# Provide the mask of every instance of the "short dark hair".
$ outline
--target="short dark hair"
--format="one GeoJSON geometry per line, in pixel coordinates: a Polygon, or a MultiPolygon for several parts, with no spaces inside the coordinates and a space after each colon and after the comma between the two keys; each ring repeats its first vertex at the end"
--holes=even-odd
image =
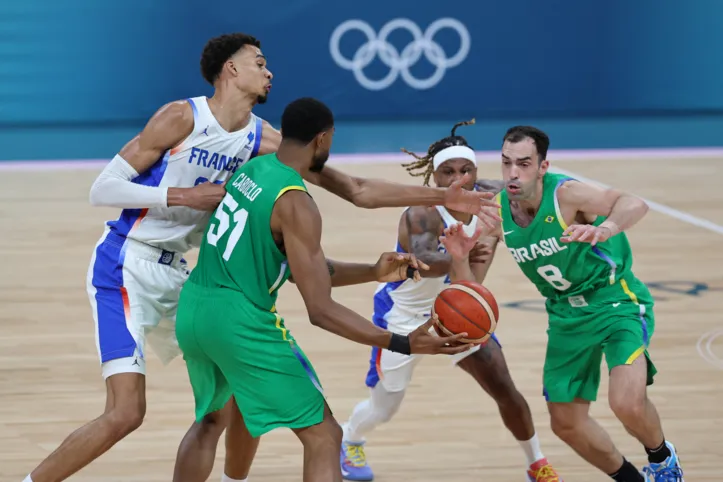
{"type": "Polygon", "coordinates": [[[322,102],[309,96],[295,100],[287,105],[282,115],[281,124],[281,130],[283,138],[299,142],[305,145],[312,141],[318,134],[331,128],[334,126],[334,119],[332,111],[322,102]]]}
{"type": "Polygon", "coordinates": [[[221,35],[210,39],[206,44],[203,50],[200,62],[201,73],[203,77],[209,84],[213,85],[218,78],[226,61],[246,45],[251,45],[260,48],[261,46],[260,41],[250,35],[242,33],[235,33],[221,35]]]}
{"type": "Polygon", "coordinates": [[[458,127],[466,125],[471,125],[475,123],[475,119],[470,119],[472,120],[460,122],[454,125],[451,131],[451,135],[441,139],[431,144],[425,156],[420,156],[403,148],[402,151],[416,158],[418,160],[406,164],[402,164],[412,176],[424,176],[423,185],[427,186],[434,171],[433,159],[436,154],[442,150],[454,146],[466,146],[472,148],[464,137],[456,135],[456,131],[458,127]],[[421,171],[419,172],[411,172],[413,171],[421,171]]]}
{"type": "Polygon", "coordinates": [[[526,138],[530,138],[534,141],[538,155],[538,162],[542,162],[546,158],[550,143],[548,135],[540,129],[530,126],[514,126],[507,131],[503,139],[503,143],[508,141],[512,143],[518,143],[526,138]]]}

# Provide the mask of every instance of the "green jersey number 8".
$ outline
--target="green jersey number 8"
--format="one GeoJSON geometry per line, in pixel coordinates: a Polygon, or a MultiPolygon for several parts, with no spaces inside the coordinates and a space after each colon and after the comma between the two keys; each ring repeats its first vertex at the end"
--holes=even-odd
{"type": "Polygon", "coordinates": [[[214,218],[218,221],[218,225],[214,225],[210,226],[207,236],[207,240],[210,245],[216,247],[219,240],[228,230],[231,226],[231,219],[229,214],[233,214],[233,228],[227,240],[225,249],[222,256],[225,261],[228,261],[245,228],[248,218],[248,212],[243,208],[237,211],[238,207],[238,203],[230,194],[226,194],[221,203],[214,214],[214,218]],[[224,212],[224,206],[228,208],[229,213],[224,212]],[[214,228],[217,228],[215,233],[214,228]]]}
{"type": "Polygon", "coordinates": [[[562,273],[559,268],[551,264],[542,266],[537,269],[537,273],[546,281],[556,289],[560,291],[564,291],[570,288],[572,284],[567,280],[563,278],[562,273]]]}

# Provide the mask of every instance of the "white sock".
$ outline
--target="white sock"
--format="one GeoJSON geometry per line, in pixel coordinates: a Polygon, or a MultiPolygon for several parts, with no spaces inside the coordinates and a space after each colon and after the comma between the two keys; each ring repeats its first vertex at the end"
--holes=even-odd
{"type": "Polygon", "coordinates": [[[31,477],[29,474],[24,480],[23,482],[33,482],[31,477]]]}
{"type": "Polygon", "coordinates": [[[518,441],[524,452],[527,460],[528,467],[544,457],[543,453],[541,451],[540,445],[536,432],[531,439],[527,441],[518,441]]]}
{"type": "Polygon", "coordinates": [[[240,479],[233,479],[224,474],[222,477],[221,482],[248,482],[248,478],[240,479]]]}
{"type": "Polygon", "coordinates": [[[379,424],[388,422],[398,410],[404,398],[405,391],[393,392],[388,392],[379,384],[371,390],[371,398],[358,403],[355,407],[352,414],[347,423],[343,425],[343,440],[346,442],[359,443],[363,443],[365,440],[364,436],[376,428],[379,424]]]}

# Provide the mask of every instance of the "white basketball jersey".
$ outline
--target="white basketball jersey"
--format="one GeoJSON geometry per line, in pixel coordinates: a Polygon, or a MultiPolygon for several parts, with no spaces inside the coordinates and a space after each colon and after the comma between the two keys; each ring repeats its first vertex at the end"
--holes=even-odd
{"type": "MultiPolygon", "coordinates": [[[[374,323],[396,332],[409,332],[422,324],[431,313],[431,309],[437,296],[450,282],[449,276],[441,277],[426,277],[417,282],[413,280],[380,284],[374,295],[374,323]]],[[[441,216],[445,227],[459,222],[442,206],[435,207],[441,216]]],[[[473,216],[469,224],[463,226],[464,232],[468,235],[474,234],[478,220],[477,216],[473,216]]],[[[437,251],[446,252],[444,246],[438,241],[437,251]]],[[[404,252],[398,240],[396,252],[404,252]]]]}
{"type": "MultiPolygon", "coordinates": [[[[220,184],[229,178],[236,169],[258,153],[262,130],[262,120],[253,114],[243,129],[230,133],[224,130],[213,115],[208,105],[206,96],[187,99],[193,110],[194,120],[193,132],[177,146],[169,150],[148,170],[133,180],[134,183],[150,186],[188,188],[207,181],[220,184]]],[[[165,250],[184,253],[200,245],[201,238],[212,213],[200,211],[185,207],[174,206],[165,208],[137,209],[124,209],[118,220],[107,223],[112,232],[165,250]]]]}

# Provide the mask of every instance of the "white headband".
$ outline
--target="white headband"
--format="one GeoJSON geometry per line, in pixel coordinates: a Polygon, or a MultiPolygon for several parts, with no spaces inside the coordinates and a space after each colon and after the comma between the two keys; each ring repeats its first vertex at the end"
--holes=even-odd
{"type": "Polygon", "coordinates": [[[447,147],[436,154],[433,159],[433,165],[435,172],[441,164],[448,160],[456,158],[461,158],[469,160],[477,167],[477,162],[475,154],[471,148],[466,146],[457,145],[455,146],[447,147]]]}

